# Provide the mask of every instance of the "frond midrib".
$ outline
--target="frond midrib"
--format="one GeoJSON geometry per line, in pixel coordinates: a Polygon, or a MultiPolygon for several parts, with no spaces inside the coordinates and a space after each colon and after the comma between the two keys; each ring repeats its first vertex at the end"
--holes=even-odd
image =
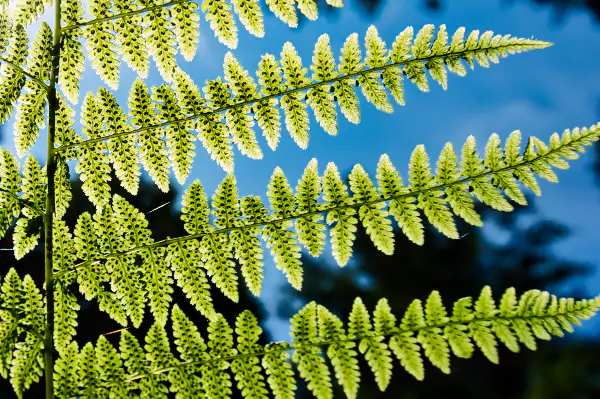
{"type": "Polygon", "coordinates": [[[0,56],[0,63],[4,63],[8,65],[19,73],[21,73],[32,81],[39,85],[47,92],[49,91],[49,86],[44,82],[37,77],[26,71],[22,68],[5,58],[0,56]]]}
{"type": "Polygon", "coordinates": [[[336,206],[313,211],[268,221],[237,226],[174,238],[170,238],[145,245],[132,248],[128,250],[124,251],[105,254],[103,258],[84,261],[70,269],[56,273],[54,277],[59,278],[67,274],[92,265],[107,259],[118,257],[139,252],[149,248],[167,246],[174,243],[187,241],[200,238],[209,235],[215,235],[248,228],[259,227],[270,225],[337,210],[367,206],[389,201],[418,196],[425,193],[458,185],[474,180],[506,171],[514,170],[524,166],[530,165],[540,160],[548,157],[558,152],[565,147],[586,139],[588,136],[593,134],[594,130],[589,130],[588,135],[583,135],[569,143],[550,150],[546,153],[527,160],[523,159],[520,163],[506,166],[495,170],[491,170],[472,176],[465,177],[450,183],[440,184],[424,189],[393,196],[383,196],[378,199],[374,200],[336,206]]]}
{"type": "MultiPolygon", "coordinates": [[[[420,63],[432,60],[456,57],[461,58],[469,54],[473,54],[486,51],[490,49],[507,49],[525,45],[506,44],[508,45],[491,46],[468,50],[432,55],[425,57],[415,58],[400,62],[395,62],[380,66],[367,68],[350,74],[341,75],[335,78],[327,80],[315,82],[282,92],[244,101],[218,108],[213,109],[209,111],[195,114],[185,117],[163,122],[162,123],[116,133],[98,138],[84,140],[77,143],[61,146],[56,148],[56,152],[61,152],[72,148],[85,146],[102,141],[123,136],[140,133],[145,131],[168,126],[175,123],[179,123],[222,112],[284,96],[324,85],[330,84],[375,72],[397,67],[410,65],[416,63],[420,63]]],[[[527,45],[536,46],[540,49],[550,46],[551,43],[540,41],[527,45]]]]}
{"type": "Polygon", "coordinates": [[[164,8],[183,3],[196,2],[192,0],[175,0],[167,3],[152,6],[136,10],[118,14],[107,17],[98,18],[90,20],[75,24],[68,25],[61,28],[61,31],[67,31],[108,21],[115,20],[148,12],[162,8],[164,8]]]}
{"type": "Polygon", "coordinates": [[[394,331],[382,334],[373,334],[357,336],[341,340],[321,340],[311,344],[295,346],[289,346],[285,348],[261,351],[208,359],[206,360],[182,362],[178,364],[149,372],[132,375],[126,377],[125,382],[131,382],[152,375],[160,374],[171,371],[181,367],[198,366],[223,361],[232,361],[232,360],[263,356],[268,354],[299,350],[306,348],[311,348],[317,346],[327,346],[350,342],[354,342],[369,338],[382,338],[394,336],[406,333],[415,333],[459,325],[467,325],[473,323],[481,323],[499,321],[522,321],[535,320],[554,319],[567,316],[578,312],[597,307],[594,303],[585,307],[561,313],[541,315],[524,315],[499,316],[480,318],[473,318],[468,320],[456,321],[452,321],[419,327],[411,328],[402,328],[396,327],[394,331]]]}

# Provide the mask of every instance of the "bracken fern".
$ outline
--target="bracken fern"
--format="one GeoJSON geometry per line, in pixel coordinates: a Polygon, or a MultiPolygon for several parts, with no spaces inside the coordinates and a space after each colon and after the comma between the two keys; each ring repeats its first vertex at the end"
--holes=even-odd
{"type": "MultiPolygon", "coordinates": [[[[424,357],[443,372],[450,373],[450,355],[469,359],[477,347],[491,362],[498,363],[498,343],[517,353],[521,344],[530,349],[593,316],[600,306],[600,298],[576,301],[533,289],[519,296],[509,288],[497,304],[487,286],[477,298],[458,299],[449,313],[436,290],[423,302],[415,299],[399,318],[382,298],[371,313],[357,297],[346,322],[313,301],[291,318],[291,341],[261,345],[258,319],[248,309],[229,321],[215,308],[209,291],[212,283],[235,303],[240,299],[238,275],[253,295],[260,296],[266,248],[290,284],[299,291],[304,281],[301,251],[317,257],[328,247],[340,267],[351,260],[355,235],[360,224],[377,249],[390,256],[394,250],[394,222],[413,243],[423,245],[426,222],[451,239],[459,238],[455,218],[481,227],[476,200],[504,213],[527,203],[522,187],[541,195],[537,177],[556,183],[555,169],[564,169],[600,136],[600,125],[554,133],[547,141],[513,132],[503,141],[493,133],[480,153],[473,137],[467,138],[459,155],[451,143],[446,144],[433,165],[423,145],[414,148],[404,180],[388,156],[382,155],[373,178],[358,164],[344,180],[333,162],[321,167],[313,158],[295,185],[280,168],[275,168],[266,192],[268,205],[257,195],[240,196],[234,170],[234,147],[244,156],[260,160],[264,149],[254,129],[257,124],[270,150],[277,149],[283,125],[300,148],[309,146],[309,111],[327,134],[338,135],[338,109],[349,122],[359,123],[361,97],[383,112],[393,112],[393,102],[404,106],[404,82],[428,92],[430,78],[446,89],[448,72],[463,76],[476,65],[487,67],[508,55],[548,47],[548,42],[459,29],[450,36],[444,25],[403,29],[389,48],[372,25],[366,32],[362,46],[357,33],[347,38],[336,61],[327,33],[317,39],[310,65],[305,64],[292,43],[285,43],[279,55],[264,54],[253,75],[229,51],[224,58],[223,76],[207,80],[202,88],[176,64],[177,53],[189,62],[195,57],[202,14],[220,42],[234,50],[239,42],[235,15],[250,33],[261,38],[266,33],[258,0],[87,1],[87,14],[79,0],[20,0],[0,2],[0,120],[5,123],[15,112],[14,139],[17,155],[0,148],[0,239],[12,228],[16,259],[24,258],[44,237],[45,284],[41,287],[12,268],[0,274],[0,376],[9,379],[19,398],[43,375],[47,398],[195,397],[228,398],[235,388],[247,398],[293,398],[299,377],[317,398],[331,398],[336,383],[350,399],[357,396],[362,378],[358,358],[363,355],[381,391],[389,385],[396,362],[417,379],[424,379],[424,357]],[[197,139],[227,175],[210,198],[198,179],[189,184],[182,199],[181,219],[186,235],[155,241],[145,214],[109,188],[113,173],[127,192],[136,196],[143,168],[161,191],[169,191],[171,169],[178,183],[186,184],[195,156],[197,139]],[[102,334],[95,344],[76,341],[78,302],[72,290],[78,290],[120,325],[139,328],[148,309],[153,321],[143,343],[124,328],[117,348],[102,334]],[[73,168],[96,211],[79,214],[74,230],[63,220],[72,199],[70,180],[73,168]],[[204,334],[172,301],[175,283],[210,324],[204,334]],[[106,86],[81,96],[79,86],[85,66],[84,46],[90,62],[106,86]],[[121,60],[136,73],[126,105],[116,102],[121,60]],[[31,45],[25,29],[53,5],[55,26],[42,22],[31,45]],[[48,140],[46,166],[42,166],[29,151],[46,128],[48,140]],[[164,83],[150,87],[145,82],[152,59],[164,83]]],[[[315,0],[266,0],[267,9],[290,27],[298,26],[298,12],[314,21],[319,12],[315,0]]],[[[326,0],[328,5],[341,8],[343,0],[326,0]]]]}

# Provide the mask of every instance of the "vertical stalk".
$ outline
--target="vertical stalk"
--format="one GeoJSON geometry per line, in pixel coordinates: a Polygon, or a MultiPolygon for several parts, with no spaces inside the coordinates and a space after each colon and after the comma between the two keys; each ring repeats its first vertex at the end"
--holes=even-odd
{"type": "Polygon", "coordinates": [[[46,211],[44,217],[45,274],[46,316],[46,323],[44,341],[44,355],[46,399],[54,399],[53,378],[53,351],[54,312],[53,251],[53,221],[55,202],[55,180],[56,163],[54,147],[56,124],[56,114],[59,104],[56,89],[60,56],[61,22],[61,13],[60,0],[55,0],[55,12],[54,35],[52,55],[52,66],[48,94],[48,103],[49,111],[47,149],[47,188],[46,211]]]}

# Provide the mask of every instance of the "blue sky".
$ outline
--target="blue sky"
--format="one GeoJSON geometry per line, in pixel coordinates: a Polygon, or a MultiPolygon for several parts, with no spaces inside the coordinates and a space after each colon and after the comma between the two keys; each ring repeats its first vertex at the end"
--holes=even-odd
{"type": "MultiPolygon", "coordinates": [[[[426,24],[446,24],[450,32],[463,25],[469,30],[477,29],[523,37],[533,37],[556,43],[552,48],[508,57],[489,69],[478,68],[463,78],[451,75],[447,92],[432,83],[431,93],[422,93],[407,83],[405,108],[396,106],[394,114],[388,115],[363,102],[361,125],[352,125],[341,117],[338,137],[328,136],[312,119],[310,144],[307,150],[300,150],[284,130],[278,151],[269,151],[263,138],[259,140],[266,156],[260,161],[253,161],[236,153],[236,175],[242,195],[251,194],[264,195],[273,168],[280,165],[294,186],[309,160],[316,156],[322,172],[327,162],[334,161],[341,171],[349,171],[355,163],[360,163],[373,175],[379,156],[386,152],[405,177],[410,154],[416,145],[424,144],[434,159],[447,140],[460,147],[468,135],[475,135],[481,149],[491,133],[496,132],[503,138],[517,128],[526,136],[535,135],[545,140],[553,132],[577,126],[589,126],[599,121],[600,83],[598,68],[600,60],[600,28],[583,12],[571,13],[561,24],[556,24],[549,6],[532,6],[528,1],[519,1],[509,5],[499,0],[480,1],[475,0],[447,1],[443,13],[426,12],[422,2],[405,0],[383,1],[381,10],[370,18],[350,0],[348,6],[331,15],[322,15],[317,22],[304,22],[299,29],[291,29],[270,15],[266,16],[265,39],[258,39],[242,31],[235,55],[248,70],[254,71],[262,54],[269,52],[278,54],[286,41],[291,41],[308,65],[316,39],[323,33],[328,33],[336,56],[346,37],[356,31],[362,39],[369,25],[374,24],[388,45],[409,24],[417,29],[426,24]]],[[[591,151],[567,171],[559,172],[559,185],[542,183],[543,196],[535,203],[543,216],[566,224],[570,229],[570,237],[554,249],[558,256],[594,265],[596,272],[583,283],[591,296],[600,293],[599,213],[600,191],[594,182],[591,170],[593,155],[591,151]]],[[[205,80],[221,76],[223,57],[227,49],[216,41],[207,23],[202,20],[200,46],[196,58],[190,63],[180,60],[183,67],[201,86],[205,80]]],[[[274,318],[279,285],[286,282],[268,259],[263,299],[271,316],[269,325],[279,340],[287,336],[286,323],[274,318]]],[[[213,192],[225,173],[212,162],[203,148],[199,148],[190,180],[199,178],[208,192],[213,192]]],[[[126,67],[122,67],[122,90],[117,96],[121,104],[126,104],[127,93],[135,75],[126,67]]],[[[82,91],[93,90],[101,83],[88,64],[82,91]]],[[[147,84],[162,84],[156,69],[151,69],[147,84]]],[[[7,127],[3,145],[13,149],[7,127]]],[[[41,145],[33,153],[42,160],[44,152],[41,145]]],[[[600,327],[598,319],[592,324],[600,327]]]]}

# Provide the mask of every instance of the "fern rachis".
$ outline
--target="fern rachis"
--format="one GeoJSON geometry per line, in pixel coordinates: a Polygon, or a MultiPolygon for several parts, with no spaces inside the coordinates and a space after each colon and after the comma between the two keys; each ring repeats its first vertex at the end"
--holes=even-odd
{"type": "MultiPolygon", "coordinates": [[[[299,376],[317,398],[330,398],[337,383],[349,398],[357,397],[362,376],[357,358],[364,356],[380,390],[387,389],[397,363],[417,379],[424,379],[424,357],[443,372],[450,373],[450,356],[471,358],[476,346],[491,362],[498,363],[498,342],[516,352],[521,344],[535,350],[537,340],[546,340],[593,316],[600,306],[600,298],[576,301],[533,289],[518,297],[513,289],[506,290],[497,305],[488,286],[476,298],[461,298],[449,313],[436,290],[423,302],[414,300],[400,318],[382,298],[372,312],[357,297],[346,321],[313,301],[292,317],[291,343],[259,344],[262,331],[250,310],[240,313],[236,320],[226,320],[213,303],[209,287],[216,286],[232,301],[239,301],[238,263],[244,284],[257,297],[262,289],[264,246],[295,290],[312,277],[303,275],[301,250],[317,257],[328,247],[341,267],[352,259],[355,234],[360,223],[377,249],[388,255],[394,251],[394,223],[414,244],[423,244],[425,221],[451,239],[459,238],[455,217],[475,226],[483,224],[475,206],[476,200],[499,211],[512,211],[512,203],[526,204],[522,186],[540,195],[537,177],[556,182],[554,168],[564,169],[600,137],[600,125],[552,134],[547,142],[534,137],[524,140],[516,130],[504,142],[494,133],[480,153],[473,137],[467,138],[459,156],[448,142],[433,165],[424,146],[414,148],[404,181],[388,155],[381,155],[374,179],[358,164],[344,180],[333,162],[322,168],[314,158],[295,185],[276,167],[267,190],[268,205],[260,196],[239,196],[233,161],[234,147],[250,159],[262,159],[262,140],[254,129],[258,126],[271,150],[277,149],[283,125],[297,145],[305,149],[310,143],[310,114],[328,135],[339,135],[338,115],[359,124],[361,96],[382,112],[393,112],[393,102],[404,106],[404,82],[428,92],[429,76],[446,89],[449,71],[463,77],[476,64],[487,67],[510,54],[547,47],[549,43],[473,31],[460,28],[450,36],[445,26],[404,29],[389,47],[373,26],[367,30],[362,46],[357,33],[347,38],[336,61],[328,35],[319,36],[312,56],[303,59],[292,43],[285,43],[279,55],[263,54],[255,74],[248,72],[230,51],[225,57],[222,76],[207,81],[202,88],[175,62],[178,53],[189,61],[196,55],[200,16],[204,17],[220,42],[233,49],[239,44],[236,14],[245,29],[259,38],[265,34],[262,11],[257,0],[154,1],[95,0],[88,2],[88,20],[80,0],[54,0],[55,27],[43,23],[30,46],[25,28],[43,14],[49,2],[16,0],[14,16],[8,10],[13,1],[0,3],[0,120],[16,115],[14,131],[18,157],[0,148],[0,237],[12,230],[16,259],[25,258],[44,236],[45,286],[11,268],[0,273],[0,376],[9,379],[19,398],[44,375],[47,397],[125,397],[132,392],[143,397],[195,397],[201,392],[209,397],[229,397],[235,388],[245,397],[293,398],[299,376]],[[196,140],[228,174],[211,197],[197,179],[185,189],[180,216],[186,235],[155,241],[146,215],[110,189],[111,171],[129,194],[137,196],[142,168],[162,191],[169,191],[170,168],[181,185],[187,181],[196,153],[196,140]],[[79,343],[76,338],[78,305],[74,289],[122,326],[139,328],[147,312],[153,321],[142,343],[125,327],[116,344],[102,335],[95,342],[79,343]],[[69,180],[73,166],[95,211],[80,214],[73,229],[63,220],[73,198],[69,180]],[[208,323],[207,332],[201,331],[179,306],[171,304],[176,283],[208,323]],[[91,64],[106,85],[81,97],[79,85],[85,65],[84,45],[91,64]],[[112,93],[119,88],[121,60],[137,74],[125,105],[112,93]],[[43,129],[47,129],[47,165],[41,166],[29,152],[43,129]],[[148,88],[145,81],[151,62],[157,67],[164,84],[148,88]]],[[[313,21],[319,12],[315,0],[268,0],[267,9],[289,26],[298,25],[298,11],[313,21]]],[[[330,6],[342,7],[342,0],[326,0],[330,6]]]]}

